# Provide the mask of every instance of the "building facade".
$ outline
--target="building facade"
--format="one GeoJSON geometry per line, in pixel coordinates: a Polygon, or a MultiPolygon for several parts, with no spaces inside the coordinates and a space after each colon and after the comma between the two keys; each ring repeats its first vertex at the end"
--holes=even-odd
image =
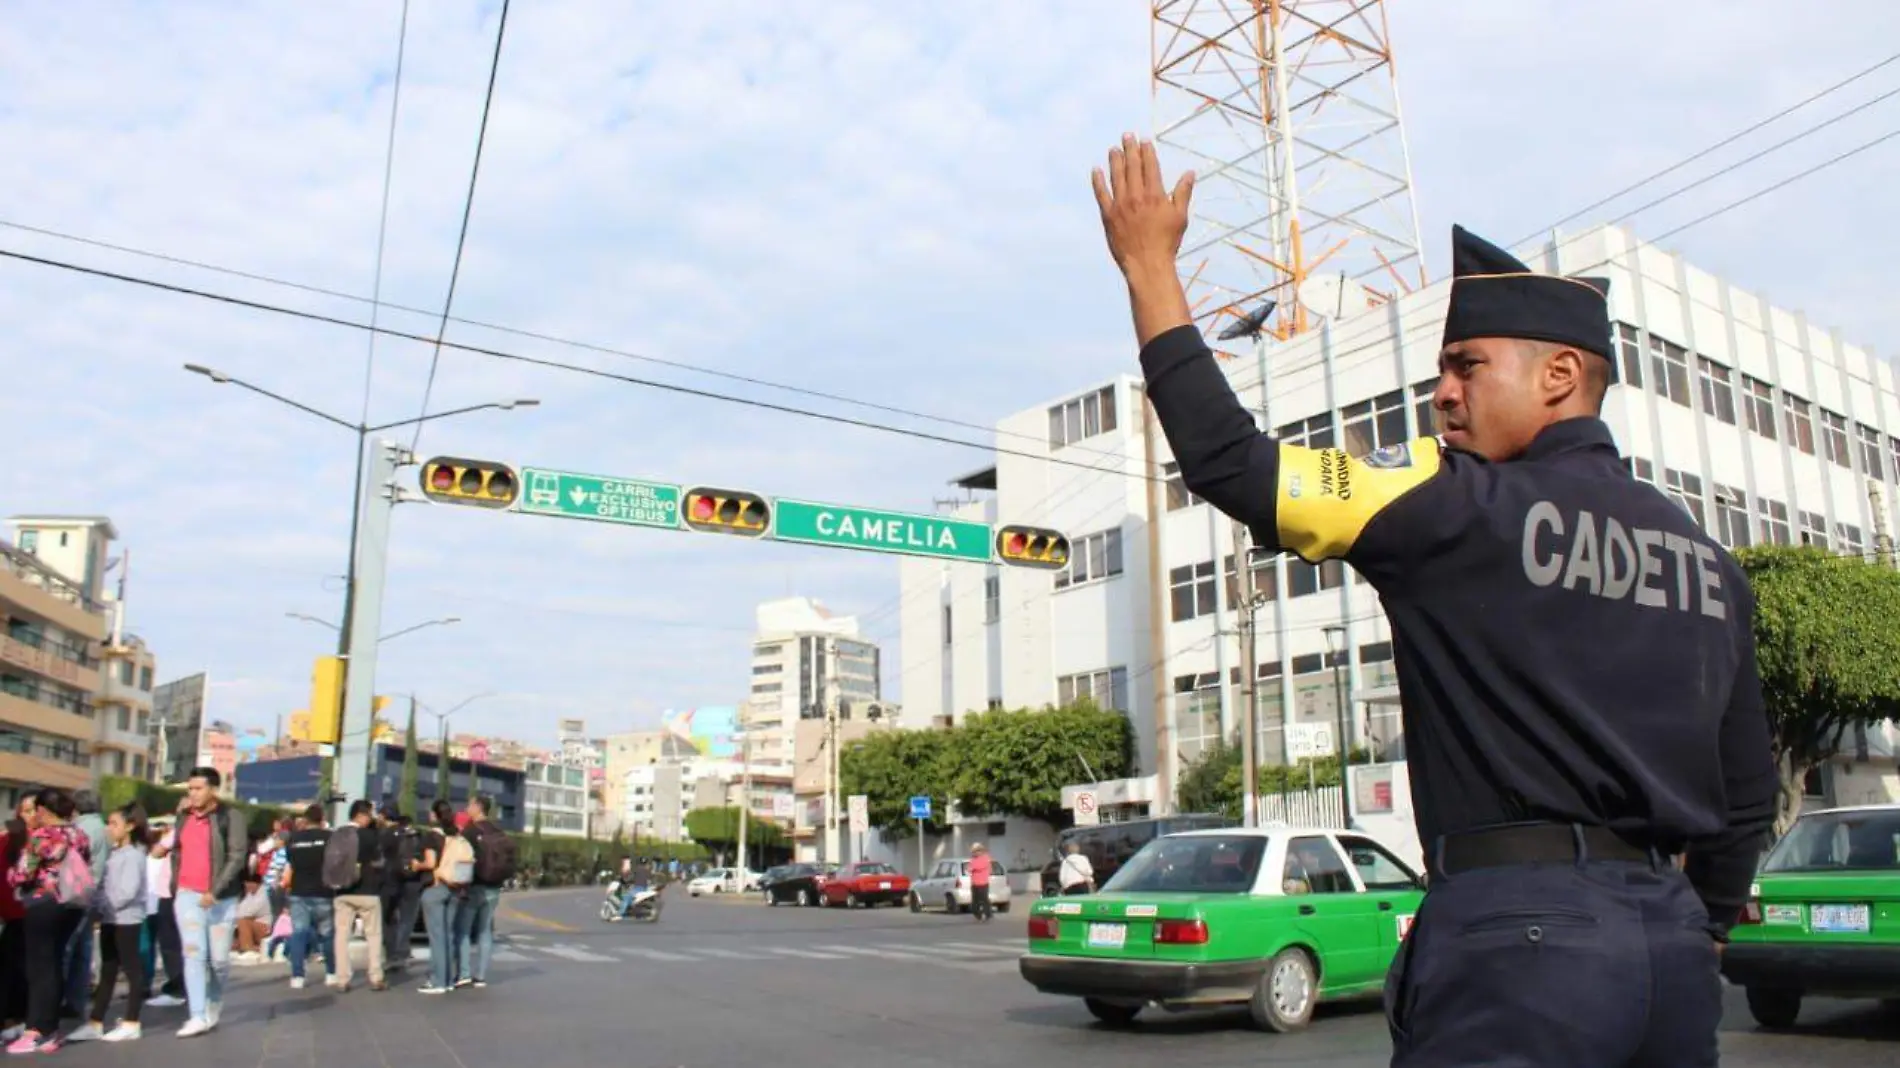
{"type": "Polygon", "coordinates": [[[603,766],[600,789],[600,807],[605,816],[596,823],[600,835],[610,836],[617,830],[627,830],[623,820],[628,810],[627,784],[629,772],[670,761],[688,759],[696,754],[692,747],[663,729],[610,735],[603,739],[603,766]]]}
{"type": "Polygon", "coordinates": [[[37,786],[86,787],[93,783],[92,751],[98,731],[95,701],[102,689],[100,649],[110,630],[108,607],[86,594],[84,588],[41,559],[34,550],[0,542],[0,623],[6,628],[0,638],[0,796],[10,810],[24,789],[37,786]]]}
{"type": "Polygon", "coordinates": [[[590,829],[592,809],[587,768],[567,764],[563,759],[528,759],[524,765],[524,801],[527,825],[531,828],[539,827],[544,835],[564,837],[587,837],[590,829]]]}
{"type": "MultiPolygon", "coordinates": [[[[239,800],[266,805],[299,806],[317,801],[322,757],[314,754],[258,760],[236,766],[233,795],[239,800]]],[[[490,801],[490,817],[508,831],[527,831],[524,772],[520,769],[450,758],[448,799],[459,809],[465,805],[473,787],[490,801]]],[[[368,798],[377,805],[400,802],[404,748],[398,745],[377,744],[372,748],[368,798]]],[[[418,748],[417,814],[424,815],[437,797],[436,783],[439,753],[418,748]]]]}
{"type": "Polygon", "coordinates": [[[184,783],[191,768],[207,763],[203,747],[209,684],[208,673],[201,672],[158,685],[153,692],[153,758],[158,768],[158,782],[172,784],[184,783]]]}
{"type": "Polygon", "coordinates": [[[844,720],[865,719],[882,700],[882,666],[879,646],[861,639],[856,618],[835,616],[819,602],[808,598],[788,598],[761,603],[756,610],[757,635],[754,639],[750,689],[745,706],[747,735],[753,764],[790,765],[795,756],[794,726],[802,719],[823,719],[827,708],[835,706],[844,720]]]}
{"type": "Polygon", "coordinates": [[[95,699],[96,731],[94,738],[94,764],[99,774],[147,779],[151,771],[152,722],[156,663],[153,653],[137,635],[111,635],[100,651],[102,687],[95,699]]]}
{"type": "Polygon", "coordinates": [[[727,784],[740,777],[743,768],[732,762],[681,759],[635,767],[627,772],[623,787],[623,808],[620,814],[620,830],[629,838],[643,838],[669,842],[687,841],[686,816],[695,808],[724,806],[727,802],[727,784]]]}
{"type": "MultiPolygon", "coordinates": [[[[999,456],[996,467],[962,483],[995,490],[962,507],[968,517],[1056,527],[1072,538],[1072,566],[1059,572],[904,561],[902,616],[906,720],[917,725],[987,707],[1038,705],[1085,693],[1129,715],[1139,742],[1138,781],[1125,785],[1131,811],[1166,811],[1181,767],[1221,739],[1237,740],[1244,706],[1233,524],[1185,491],[1134,375],[1120,375],[999,422],[999,437],[1037,457],[999,456]]],[[[1894,529],[1900,488],[1900,401],[1894,367],[1836,334],[1613,227],[1600,227],[1517,251],[1539,271],[1608,277],[1619,375],[1603,411],[1633,474],[1672,496],[1725,545],[1814,543],[1848,555],[1870,554],[1878,531],[1894,529]]],[[[1386,760],[1402,759],[1389,630],[1374,592],[1341,562],[1312,566],[1284,554],[1251,560],[1259,641],[1253,673],[1262,759],[1279,762],[1334,734],[1342,713],[1349,739],[1386,760]]],[[[1431,401],[1448,284],[1441,282],[1389,303],[1321,326],[1287,344],[1268,343],[1222,362],[1243,403],[1283,441],[1361,454],[1437,432],[1431,401]]]]}

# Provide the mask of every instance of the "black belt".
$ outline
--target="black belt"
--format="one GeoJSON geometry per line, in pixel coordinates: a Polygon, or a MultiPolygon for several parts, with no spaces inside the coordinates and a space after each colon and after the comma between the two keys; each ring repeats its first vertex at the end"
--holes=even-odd
{"type": "Polygon", "coordinates": [[[1653,848],[1634,843],[1604,827],[1567,824],[1543,823],[1496,827],[1447,835],[1440,838],[1434,865],[1445,875],[1486,868],[1539,863],[1570,863],[1582,860],[1656,862],[1662,853],[1653,848]]]}

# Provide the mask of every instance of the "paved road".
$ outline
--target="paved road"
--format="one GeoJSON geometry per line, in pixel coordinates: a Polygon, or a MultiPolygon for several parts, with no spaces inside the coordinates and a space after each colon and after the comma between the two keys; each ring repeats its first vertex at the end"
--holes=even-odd
{"type": "MultiPolygon", "coordinates": [[[[1057,1063],[1117,1068],[1173,1063],[1200,1068],[1267,1065],[1384,1068],[1389,1046],[1377,1006],[1326,1009],[1305,1033],[1281,1037],[1254,1031],[1242,1012],[1157,1016],[1129,1034],[1102,1030],[1076,1002],[1038,995],[1018,978],[1015,962],[1023,935],[1020,913],[977,926],[968,919],[890,909],[859,911],[768,908],[753,901],[692,900],[673,894],[660,924],[604,925],[596,917],[597,893],[560,892],[507,897],[501,927],[504,937],[487,989],[425,999],[413,993],[420,974],[399,977],[390,993],[287,990],[281,964],[237,969],[238,986],[218,1033],[186,1042],[173,1038],[180,1010],[150,1010],[147,1037],[129,1050],[99,1045],[71,1047],[59,1056],[71,1064],[266,1068],[341,1065],[401,1068],[734,1068],[762,1063],[797,1068],[915,1065],[919,1068],[1036,1068],[1057,1063]]],[[[1723,1062],[1732,1068],[1870,1066],[1900,1062],[1900,1023],[1861,1003],[1815,1003],[1805,1011],[1801,1033],[1782,1035],[1756,1032],[1736,992],[1731,992],[1723,1062]]]]}

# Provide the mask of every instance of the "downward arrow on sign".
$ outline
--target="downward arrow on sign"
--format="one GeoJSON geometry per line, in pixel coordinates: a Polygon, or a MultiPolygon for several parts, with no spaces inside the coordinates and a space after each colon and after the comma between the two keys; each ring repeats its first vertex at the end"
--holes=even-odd
{"type": "Polygon", "coordinates": [[[584,505],[588,498],[588,494],[586,490],[578,485],[571,488],[569,496],[572,500],[575,507],[580,507],[584,505]]]}

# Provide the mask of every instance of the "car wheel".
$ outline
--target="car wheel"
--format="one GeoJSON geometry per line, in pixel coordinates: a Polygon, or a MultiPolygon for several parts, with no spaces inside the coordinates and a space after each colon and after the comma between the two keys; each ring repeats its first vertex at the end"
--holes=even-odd
{"type": "Polygon", "coordinates": [[[920,913],[923,907],[921,899],[915,892],[909,894],[907,899],[910,911],[914,913],[920,913]]]}
{"type": "Polygon", "coordinates": [[[1304,1028],[1310,1020],[1318,999],[1317,975],[1313,959],[1301,948],[1284,949],[1272,959],[1257,985],[1249,1006],[1256,1025],[1265,1030],[1284,1033],[1304,1028]]]}
{"type": "Polygon", "coordinates": [[[801,889],[799,900],[801,905],[805,907],[816,907],[819,903],[818,899],[814,891],[809,888],[801,889]]]}
{"type": "Polygon", "coordinates": [[[1010,909],[1010,903],[1007,901],[994,905],[994,911],[1001,913],[1007,913],[1010,909]]]}
{"type": "Polygon", "coordinates": [[[1126,1027],[1132,1024],[1141,1011],[1141,1006],[1114,1003],[1095,998],[1085,998],[1084,1003],[1089,1012],[1099,1021],[1110,1027],[1126,1027]]]}
{"type": "Polygon", "coordinates": [[[858,896],[853,892],[848,892],[844,901],[844,906],[848,909],[856,909],[862,907],[862,902],[858,896]]]}
{"type": "Polygon", "coordinates": [[[945,901],[945,910],[947,915],[952,915],[957,914],[960,910],[957,900],[953,894],[946,894],[945,901]]]}
{"type": "Polygon", "coordinates": [[[1751,1014],[1761,1026],[1779,1029],[1793,1026],[1799,1014],[1803,994],[1798,990],[1751,987],[1746,988],[1747,1003],[1751,1014]]]}

